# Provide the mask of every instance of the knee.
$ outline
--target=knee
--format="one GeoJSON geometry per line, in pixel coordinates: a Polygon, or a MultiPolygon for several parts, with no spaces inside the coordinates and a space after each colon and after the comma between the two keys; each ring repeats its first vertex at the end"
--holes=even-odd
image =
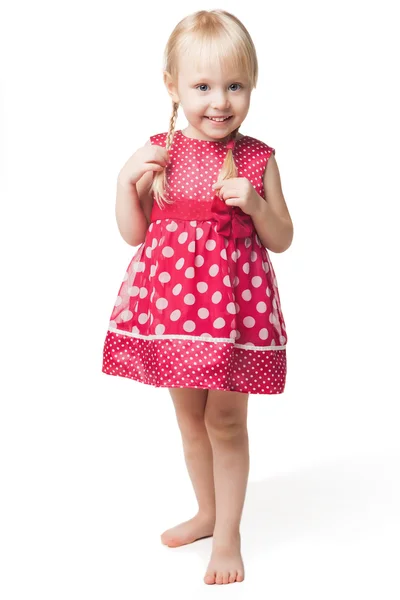
{"type": "Polygon", "coordinates": [[[205,426],[204,415],[196,414],[189,414],[187,415],[180,415],[178,421],[179,428],[182,436],[187,443],[195,443],[199,441],[203,440],[205,434],[207,434],[206,428],[205,426]]]}
{"type": "Polygon", "coordinates": [[[214,407],[213,410],[206,410],[205,415],[205,425],[210,438],[228,441],[237,439],[247,434],[247,426],[242,414],[237,411],[227,408],[220,407],[218,408],[214,407]]]}

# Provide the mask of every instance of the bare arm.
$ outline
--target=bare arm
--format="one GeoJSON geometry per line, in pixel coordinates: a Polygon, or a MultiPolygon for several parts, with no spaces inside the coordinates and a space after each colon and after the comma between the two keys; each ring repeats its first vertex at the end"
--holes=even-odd
{"type": "MultiPolygon", "coordinates": [[[[146,172],[135,184],[130,181],[129,176],[131,169],[130,158],[119,173],[117,181],[117,188],[115,212],[118,228],[122,237],[129,245],[136,246],[140,245],[144,241],[150,221],[151,205],[151,201],[149,190],[153,177],[153,171],[146,172]]],[[[151,145],[150,139],[145,145],[151,145]]]]}
{"type": "Polygon", "coordinates": [[[292,242],[293,236],[293,223],[282,191],[280,175],[275,157],[272,153],[268,160],[263,179],[266,200],[260,196],[260,209],[252,218],[261,242],[264,246],[274,252],[279,253],[283,252],[289,248],[292,242]]]}

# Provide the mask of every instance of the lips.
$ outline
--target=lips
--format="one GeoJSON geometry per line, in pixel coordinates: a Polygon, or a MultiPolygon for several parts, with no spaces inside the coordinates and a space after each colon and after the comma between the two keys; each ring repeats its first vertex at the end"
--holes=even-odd
{"type": "Polygon", "coordinates": [[[231,118],[233,116],[224,117],[226,116],[216,117],[218,116],[213,117],[205,116],[210,120],[211,120],[219,122],[225,121],[231,118]]]}

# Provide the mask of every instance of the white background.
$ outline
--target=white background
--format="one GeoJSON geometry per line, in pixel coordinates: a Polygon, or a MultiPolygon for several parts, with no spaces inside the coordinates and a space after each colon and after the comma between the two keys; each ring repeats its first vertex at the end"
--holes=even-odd
{"type": "MultiPolygon", "coordinates": [[[[234,598],[313,599],[400,598],[399,567],[400,501],[398,260],[399,154],[398,31],[393,2],[242,1],[149,3],[76,1],[38,2],[4,2],[1,9],[1,235],[2,281],[1,397],[0,594],[3,600],[52,599],[203,598],[222,593],[234,598]],[[215,8],[229,10],[243,21],[256,45],[261,76],[241,132],[273,145],[295,231],[293,243],[287,253],[270,254],[277,276],[288,334],[288,374],[284,395],[249,396],[251,469],[241,532],[246,574],[244,583],[210,587],[202,583],[211,548],[211,538],[175,550],[160,545],[159,533],[193,515],[197,507],[184,462],[178,428],[169,391],[101,373],[103,343],[118,289],[135,250],[120,238],[115,218],[116,177],[127,158],[152,135],[168,129],[171,104],[162,80],[162,54],[169,35],[179,20],[195,10],[215,8]]],[[[187,125],[181,112],[176,128],[187,125]]]]}

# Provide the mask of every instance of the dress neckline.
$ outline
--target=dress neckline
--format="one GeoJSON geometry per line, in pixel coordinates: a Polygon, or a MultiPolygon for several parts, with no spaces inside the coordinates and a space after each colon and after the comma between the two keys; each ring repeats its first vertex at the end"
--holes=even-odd
{"type": "MultiPolygon", "coordinates": [[[[189,137],[184,134],[183,134],[182,130],[176,130],[175,134],[180,134],[181,138],[185,139],[189,141],[194,141],[199,143],[212,144],[217,144],[225,146],[228,142],[218,140],[214,141],[215,140],[203,140],[189,137]]],[[[246,137],[244,134],[241,138],[237,139],[236,140],[236,144],[238,143],[246,137]]]]}

